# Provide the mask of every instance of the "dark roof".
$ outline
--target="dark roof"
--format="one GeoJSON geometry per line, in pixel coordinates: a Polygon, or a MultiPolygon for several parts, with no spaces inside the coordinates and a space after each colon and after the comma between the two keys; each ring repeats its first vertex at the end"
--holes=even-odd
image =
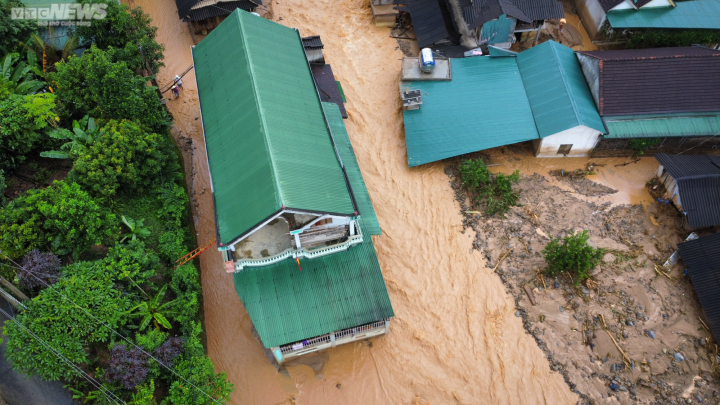
{"type": "Polygon", "coordinates": [[[321,41],[320,36],[308,36],[310,37],[306,37],[302,38],[303,47],[306,49],[321,49],[325,48],[321,41]]]}
{"type": "Polygon", "coordinates": [[[470,2],[461,0],[460,5],[463,13],[463,17],[467,23],[470,30],[483,25],[485,22],[499,18],[503,13],[509,16],[525,22],[530,22],[540,20],[555,19],[564,18],[564,12],[562,3],[556,0],[476,0],[470,4],[470,2]]]}
{"type": "Polygon", "coordinates": [[[413,27],[418,44],[420,48],[426,47],[444,39],[448,39],[454,42],[458,41],[459,37],[453,25],[452,18],[444,0],[408,0],[408,4],[412,20],[413,27]]]}
{"type": "Polygon", "coordinates": [[[604,11],[607,12],[609,11],[618,5],[624,2],[626,0],[599,0],[599,2],[604,11]]]}
{"type": "Polygon", "coordinates": [[[716,339],[720,338],[720,233],[678,244],[678,248],[683,261],[688,268],[687,271],[699,300],[709,321],[709,325],[716,339]]]}
{"type": "Polygon", "coordinates": [[[343,118],[348,118],[348,116],[336,81],[332,70],[330,64],[311,64],[311,70],[322,102],[328,102],[337,104],[340,109],[341,114],[343,118]]]}
{"type": "Polygon", "coordinates": [[[711,112],[720,111],[720,94],[717,90],[720,86],[720,51],[698,46],[687,47],[578,52],[599,60],[599,111],[601,115],[616,116],[644,114],[699,112],[711,112]]]}
{"type": "Polygon", "coordinates": [[[258,5],[262,5],[262,0],[221,1],[212,5],[193,10],[190,9],[202,0],[176,0],[176,5],[178,9],[178,16],[185,21],[198,21],[217,16],[228,15],[238,8],[247,11],[253,11],[258,5]]]}
{"type": "Polygon", "coordinates": [[[720,157],[703,155],[678,155],[656,154],[656,158],[676,181],[678,185],[678,191],[682,208],[687,217],[689,226],[697,228],[720,225],[720,157]]]}

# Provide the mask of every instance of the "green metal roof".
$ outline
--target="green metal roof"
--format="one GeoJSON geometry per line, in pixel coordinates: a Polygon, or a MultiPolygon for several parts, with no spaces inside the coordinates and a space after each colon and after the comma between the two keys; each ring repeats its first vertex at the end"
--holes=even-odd
{"type": "Polygon", "coordinates": [[[616,29],[631,28],[656,28],[679,29],[720,29],[720,0],[688,0],[686,1],[675,1],[676,7],[660,7],[623,10],[616,10],[607,12],[607,18],[611,26],[616,29]]]}
{"type": "Polygon", "coordinates": [[[670,115],[654,116],[638,116],[604,117],[609,131],[605,138],[637,138],[711,136],[720,135],[720,113],[689,116],[674,116],[670,115]]]}
{"type": "Polygon", "coordinates": [[[490,45],[488,47],[489,52],[489,56],[493,58],[496,57],[515,57],[517,56],[517,52],[512,52],[514,51],[507,50],[490,45]]]}
{"type": "Polygon", "coordinates": [[[218,242],[226,245],[284,207],[317,212],[352,215],[355,210],[331,140],[298,32],[239,9],[234,12],[198,45],[192,48],[216,212],[218,242]]]}
{"type": "Polygon", "coordinates": [[[374,248],[369,236],[364,242],[345,251],[314,259],[300,259],[301,270],[293,258],[272,265],[245,269],[234,274],[235,288],[249,315],[265,347],[269,348],[395,316],[392,307],[374,248]]]}
{"type": "Polygon", "coordinates": [[[487,44],[493,44],[511,42],[510,34],[514,31],[517,19],[512,18],[507,18],[507,14],[503,14],[496,20],[489,21],[483,24],[481,31],[481,40],[487,40],[487,44]]]}
{"type": "Polygon", "coordinates": [[[538,134],[515,58],[472,57],[452,60],[452,81],[429,81],[401,82],[402,89],[421,89],[423,103],[419,109],[403,111],[408,159],[408,163],[411,167],[463,154],[538,138],[538,134]]]}
{"type": "Polygon", "coordinates": [[[362,230],[364,234],[373,235],[381,235],[381,230],[368,192],[365,184],[348,134],[339,108],[337,104],[323,102],[322,104],[339,154],[344,165],[356,202],[360,215],[360,221],[362,230]]]}
{"type": "Polygon", "coordinates": [[[574,51],[569,48],[554,41],[550,40],[517,54],[517,62],[540,137],[545,137],[582,125],[592,128],[604,133],[604,127],[574,51]]]}

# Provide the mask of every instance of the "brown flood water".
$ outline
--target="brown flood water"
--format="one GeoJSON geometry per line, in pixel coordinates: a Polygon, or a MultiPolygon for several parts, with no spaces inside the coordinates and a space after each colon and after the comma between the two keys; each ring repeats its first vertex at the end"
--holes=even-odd
{"type": "MultiPolygon", "coordinates": [[[[461,216],[442,163],[408,169],[398,90],[399,66],[402,55],[388,29],[374,27],[368,0],[283,0],[272,4],[275,21],[300,29],[303,36],[322,35],[326,56],[347,95],[349,116],[346,124],[384,234],[374,239],[396,316],[389,335],[372,341],[346,345],[329,351],[326,366],[317,377],[308,366],[290,366],[284,375],[271,367],[251,332],[251,322],[234,289],[231,276],[224,272],[220,254],[211,249],[201,256],[205,317],[209,352],[218,372],[225,371],[236,388],[231,404],[447,404],[451,403],[534,404],[574,404],[577,400],[559,374],[551,371],[545,357],[514,314],[514,303],[497,276],[493,275],[477,252],[472,251],[473,234],[462,234],[461,216]]],[[[189,164],[189,181],[199,245],[205,245],[214,237],[213,214],[194,76],[185,76],[185,89],[178,100],[168,100],[189,164]]],[[[166,45],[165,68],[157,75],[161,86],[191,65],[191,39],[186,25],[178,19],[174,0],[127,0],[131,5],[142,6],[159,28],[159,41],[166,45]]],[[[528,161],[526,171],[537,171],[537,167],[528,161]]]]}

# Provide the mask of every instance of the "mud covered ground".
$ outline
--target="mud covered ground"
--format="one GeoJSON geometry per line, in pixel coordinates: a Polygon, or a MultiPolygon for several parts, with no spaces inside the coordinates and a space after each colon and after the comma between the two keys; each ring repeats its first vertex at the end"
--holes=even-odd
{"type": "MultiPolygon", "coordinates": [[[[689,233],[682,230],[680,216],[673,206],[657,203],[629,205],[619,205],[605,199],[582,197],[613,194],[615,190],[586,178],[556,175],[563,169],[552,170],[545,174],[524,174],[516,187],[520,192],[522,206],[512,208],[505,219],[465,212],[483,209],[471,204],[463,188],[457,180],[457,161],[448,164],[445,168],[465,219],[462,234],[474,234],[473,248],[480,251],[490,269],[494,269],[516,302],[515,316],[522,319],[524,326],[547,356],[553,370],[561,373],[571,389],[587,403],[717,403],[718,380],[711,370],[717,366],[715,343],[701,321],[702,311],[681,263],[666,271],[671,279],[660,275],[654,269],[655,264],[662,265],[689,233]],[[569,277],[544,278],[541,271],[546,266],[541,252],[551,237],[561,237],[578,230],[589,230],[591,244],[607,251],[589,282],[576,286],[569,277]],[[624,360],[613,339],[627,356],[627,368],[624,360]],[[535,305],[529,299],[526,289],[534,295],[535,305]],[[570,189],[558,187],[557,182],[568,185],[570,189]]],[[[594,169],[600,179],[609,166],[616,170],[624,170],[609,163],[594,169]]],[[[513,157],[503,156],[505,168],[512,169],[513,157]]]]}

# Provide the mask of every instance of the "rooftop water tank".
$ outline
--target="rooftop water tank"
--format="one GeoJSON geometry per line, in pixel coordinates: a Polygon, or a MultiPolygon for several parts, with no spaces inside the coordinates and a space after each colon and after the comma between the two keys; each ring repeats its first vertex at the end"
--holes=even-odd
{"type": "Polygon", "coordinates": [[[423,48],[421,51],[420,58],[419,58],[421,70],[425,73],[430,73],[434,70],[435,66],[435,61],[434,57],[430,48],[423,48]]]}

